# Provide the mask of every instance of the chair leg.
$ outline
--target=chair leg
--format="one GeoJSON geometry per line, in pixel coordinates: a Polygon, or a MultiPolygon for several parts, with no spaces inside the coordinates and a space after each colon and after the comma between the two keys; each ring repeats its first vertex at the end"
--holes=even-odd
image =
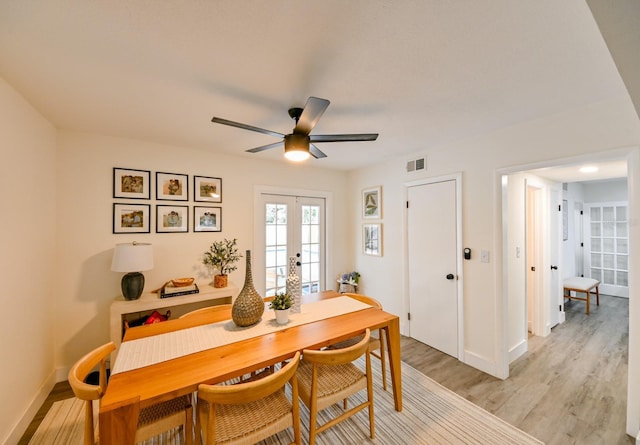
{"type": "Polygon", "coordinates": [[[599,289],[597,285],[595,288],[597,300],[597,304],[599,307],[599,289]]]}
{"type": "Polygon", "coordinates": [[[586,292],[586,314],[589,315],[590,315],[590,292],[588,289],[586,292]]]}

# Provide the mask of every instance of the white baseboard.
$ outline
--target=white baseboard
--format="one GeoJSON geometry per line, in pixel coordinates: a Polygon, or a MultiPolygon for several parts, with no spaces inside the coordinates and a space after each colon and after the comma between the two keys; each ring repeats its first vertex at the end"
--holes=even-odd
{"type": "Polygon", "coordinates": [[[482,371],[495,377],[499,378],[497,372],[497,367],[495,362],[487,358],[471,352],[469,351],[465,351],[464,362],[466,364],[482,371]]]}
{"type": "Polygon", "coordinates": [[[522,355],[527,352],[527,348],[528,344],[526,339],[523,339],[519,344],[510,349],[508,355],[509,359],[509,363],[511,363],[522,355]]]}
{"type": "Polygon", "coordinates": [[[6,438],[5,444],[17,444],[33,419],[53,388],[56,382],[56,371],[52,371],[40,387],[20,419],[6,438]]]}
{"type": "Polygon", "coordinates": [[[640,445],[640,432],[639,432],[636,438],[636,445],[640,445]]]}

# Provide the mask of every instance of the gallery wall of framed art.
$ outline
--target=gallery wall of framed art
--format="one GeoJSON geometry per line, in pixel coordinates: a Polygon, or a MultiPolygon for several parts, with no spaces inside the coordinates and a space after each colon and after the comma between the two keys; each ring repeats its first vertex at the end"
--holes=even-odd
{"type": "Polygon", "coordinates": [[[197,232],[222,232],[222,206],[209,206],[203,203],[222,204],[222,177],[193,175],[193,189],[189,187],[190,175],[182,173],[154,172],[140,169],[113,167],[113,234],[148,233],[155,227],[155,233],[186,233],[190,231],[197,232]],[[152,190],[155,190],[154,202],[152,202],[152,190]],[[141,199],[149,203],[140,203],[141,199]],[[196,202],[204,204],[195,206],[196,202]],[[190,200],[195,204],[190,206],[190,200]],[[155,177],[155,186],[152,182],[155,177]]]}

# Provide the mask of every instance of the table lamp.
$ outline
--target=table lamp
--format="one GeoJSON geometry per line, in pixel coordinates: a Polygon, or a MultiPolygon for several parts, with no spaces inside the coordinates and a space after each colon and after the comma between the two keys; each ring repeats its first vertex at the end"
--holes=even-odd
{"type": "Polygon", "coordinates": [[[121,281],[121,288],[125,300],[135,300],[141,297],[145,281],[144,276],[141,271],[149,270],[153,268],[153,254],[152,245],[147,243],[134,243],[127,243],[117,244],[114,249],[111,270],[117,272],[127,272],[123,277],[121,281]]]}

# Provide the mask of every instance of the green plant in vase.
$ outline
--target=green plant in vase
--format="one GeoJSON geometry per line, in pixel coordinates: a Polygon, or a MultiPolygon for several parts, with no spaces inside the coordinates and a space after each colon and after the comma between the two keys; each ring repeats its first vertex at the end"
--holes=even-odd
{"type": "Polygon", "coordinates": [[[285,292],[276,293],[276,294],[269,304],[269,308],[275,310],[276,319],[277,324],[285,324],[288,322],[290,309],[293,304],[293,297],[285,292]]]}
{"type": "Polygon", "coordinates": [[[214,287],[219,288],[227,287],[228,281],[228,274],[236,270],[237,266],[236,264],[242,256],[238,251],[237,244],[237,238],[232,240],[226,239],[219,241],[214,241],[209,248],[204,254],[202,262],[207,266],[220,272],[214,276],[214,287]]]}

